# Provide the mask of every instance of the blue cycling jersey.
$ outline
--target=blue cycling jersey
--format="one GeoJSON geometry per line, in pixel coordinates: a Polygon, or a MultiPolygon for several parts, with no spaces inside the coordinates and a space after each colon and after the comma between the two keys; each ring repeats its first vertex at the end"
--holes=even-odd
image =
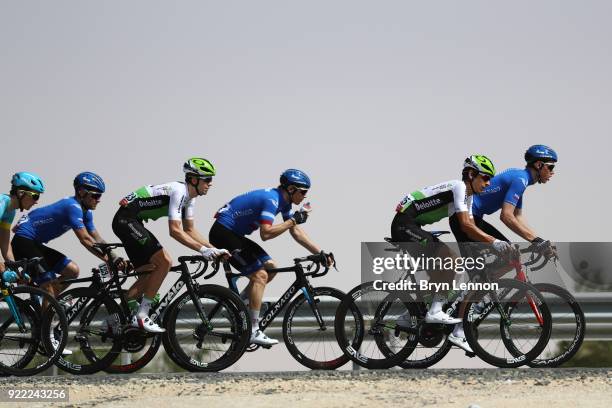
{"type": "Polygon", "coordinates": [[[291,218],[293,214],[291,210],[291,203],[284,200],[281,191],[277,188],[268,188],[249,192],[236,197],[219,210],[215,216],[220,224],[234,232],[241,235],[248,235],[257,229],[262,224],[273,224],[274,219],[277,214],[281,213],[284,220],[291,218]]]}
{"type": "Polygon", "coordinates": [[[522,197],[527,186],[533,184],[534,182],[528,169],[507,169],[493,177],[489,186],[480,194],[474,196],[472,206],[473,215],[481,217],[485,214],[491,214],[502,208],[504,202],[511,204],[517,208],[522,208],[522,197]]]}
{"type": "Polygon", "coordinates": [[[9,210],[10,201],[11,197],[5,194],[1,194],[0,197],[0,229],[9,230],[14,219],[16,213],[16,209],[9,210]]]}
{"type": "Polygon", "coordinates": [[[32,211],[21,218],[15,228],[15,235],[36,241],[42,243],[46,243],[60,236],[70,229],[76,230],[86,228],[90,232],[95,231],[95,227],[93,223],[93,212],[90,210],[84,210],[78,202],[75,197],[67,197],[52,204],[32,211]]]}

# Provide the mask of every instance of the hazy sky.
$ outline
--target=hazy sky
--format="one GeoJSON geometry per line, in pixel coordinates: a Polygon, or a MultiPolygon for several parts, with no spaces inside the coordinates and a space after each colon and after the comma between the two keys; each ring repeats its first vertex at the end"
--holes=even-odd
{"type": "MultiPolygon", "coordinates": [[[[340,269],[317,283],[348,290],[359,281],[360,241],[378,241],[388,234],[395,206],[405,193],[433,183],[459,177],[463,159],[474,152],[488,155],[499,169],[523,165],[522,156],[529,144],[542,143],[553,145],[561,158],[551,183],[528,188],[523,209],[531,225],[545,238],[560,241],[610,240],[607,207],[611,197],[606,177],[611,149],[612,92],[611,3],[606,1],[425,2],[308,1],[209,2],[109,1],[4,1],[0,3],[0,134],[5,191],[11,174],[22,169],[41,173],[48,188],[39,205],[49,204],[71,193],[73,175],[86,169],[100,173],[109,187],[95,215],[95,224],[108,241],[115,241],[110,225],[120,197],[140,186],[182,179],[181,163],[190,156],[207,156],[219,170],[209,195],[197,200],[196,223],[207,236],[214,212],[233,196],[251,189],[275,186],[280,172],[289,166],[304,169],[311,177],[313,214],[304,228],[324,249],[336,252],[340,269]]],[[[50,245],[76,259],[85,275],[96,262],[70,232],[50,245]]],[[[233,370],[288,368],[289,358],[269,359],[271,351],[246,355],[233,370]]],[[[304,253],[287,234],[262,245],[282,264],[304,253]]],[[[175,257],[190,252],[168,238],[166,220],[147,225],[175,257]]],[[[289,276],[273,283],[265,295],[278,296],[290,282],[289,276]]],[[[456,353],[444,365],[481,365],[456,353]]],[[[431,228],[448,229],[446,220],[431,228]]]]}
{"type": "MultiPolygon", "coordinates": [[[[158,1],[4,1],[0,3],[0,130],[6,191],[11,173],[25,169],[42,174],[48,190],[39,203],[43,206],[71,193],[74,174],[86,170],[98,172],[109,186],[95,217],[95,224],[108,241],[115,241],[110,224],[120,198],[139,186],[182,179],[181,163],[190,156],[207,156],[219,170],[209,195],[197,200],[196,223],[207,236],[214,212],[233,196],[251,189],[275,186],[281,171],[291,166],[305,170],[313,180],[311,199],[314,211],[304,229],[324,248],[336,252],[341,272],[320,282],[347,290],[358,282],[360,241],[378,241],[388,234],[396,203],[407,193],[423,186],[459,177],[463,159],[474,152],[488,155],[499,169],[523,165],[523,153],[530,144],[543,143],[553,145],[561,158],[551,183],[529,187],[524,200],[526,217],[542,237],[558,241],[609,240],[609,181],[606,177],[611,149],[612,71],[612,3],[606,1],[424,2],[392,1],[260,1],[256,2],[158,1]]],[[[96,262],[69,232],[51,245],[74,258],[85,272],[96,262]]],[[[305,254],[286,234],[263,245],[281,263],[305,254]]],[[[165,219],[148,225],[175,257],[188,252],[169,238],[165,219]]],[[[271,286],[266,295],[279,295],[289,280],[271,286]]],[[[433,227],[448,229],[446,220],[433,227]]]]}

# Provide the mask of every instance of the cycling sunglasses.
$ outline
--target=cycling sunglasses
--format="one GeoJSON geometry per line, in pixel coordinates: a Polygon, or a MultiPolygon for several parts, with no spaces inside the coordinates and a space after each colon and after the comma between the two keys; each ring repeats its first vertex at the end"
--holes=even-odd
{"type": "Polygon", "coordinates": [[[30,191],[26,190],[19,190],[26,194],[30,196],[34,201],[38,201],[40,197],[40,193],[30,191]]]}
{"type": "Polygon", "coordinates": [[[308,192],[308,190],[302,189],[297,189],[297,191],[299,191],[302,195],[303,197],[307,197],[306,196],[308,192]]]}
{"type": "Polygon", "coordinates": [[[88,194],[94,199],[100,199],[102,197],[102,193],[95,191],[85,190],[87,194],[88,194]]]}
{"type": "Polygon", "coordinates": [[[548,167],[549,171],[553,172],[552,171],[554,170],[555,166],[555,164],[553,164],[545,163],[545,166],[548,167]]]}
{"type": "Polygon", "coordinates": [[[491,180],[491,176],[487,174],[481,173],[479,173],[479,174],[483,181],[488,182],[491,180]]]}
{"type": "Polygon", "coordinates": [[[213,178],[214,177],[199,177],[199,180],[201,180],[207,183],[208,183],[212,182],[213,178]]]}

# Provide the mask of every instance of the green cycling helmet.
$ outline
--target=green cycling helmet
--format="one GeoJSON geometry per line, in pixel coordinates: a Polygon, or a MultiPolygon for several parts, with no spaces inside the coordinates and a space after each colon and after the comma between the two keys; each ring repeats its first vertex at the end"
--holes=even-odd
{"type": "Polygon", "coordinates": [[[194,157],[186,161],[183,166],[183,170],[186,174],[190,175],[194,175],[198,177],[210,177],[215,176],[216,172],[214,167],[211,162],[206,159],[202,158],[194,157]]]}
{"type": "Polygon", "coordinates": [[[490,159],[483,155],[471,155],[465,159],[463,167],[464,169],[469,168],[476,170],[480,173],[488,175],[492,177],[495,176],[496,171],[494,166],[490,159]]]}

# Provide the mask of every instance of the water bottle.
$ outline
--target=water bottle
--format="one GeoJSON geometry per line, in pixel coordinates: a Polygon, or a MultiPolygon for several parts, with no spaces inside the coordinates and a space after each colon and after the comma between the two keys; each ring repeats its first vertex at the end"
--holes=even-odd
{"type": "Polygon", "coordinates": [[[7,270],[3,272],[2,277],[3,281],[7,283],[13,283],[17,281],[18,279],[18,274],[14,271],[11,270],[7,270]]]}

